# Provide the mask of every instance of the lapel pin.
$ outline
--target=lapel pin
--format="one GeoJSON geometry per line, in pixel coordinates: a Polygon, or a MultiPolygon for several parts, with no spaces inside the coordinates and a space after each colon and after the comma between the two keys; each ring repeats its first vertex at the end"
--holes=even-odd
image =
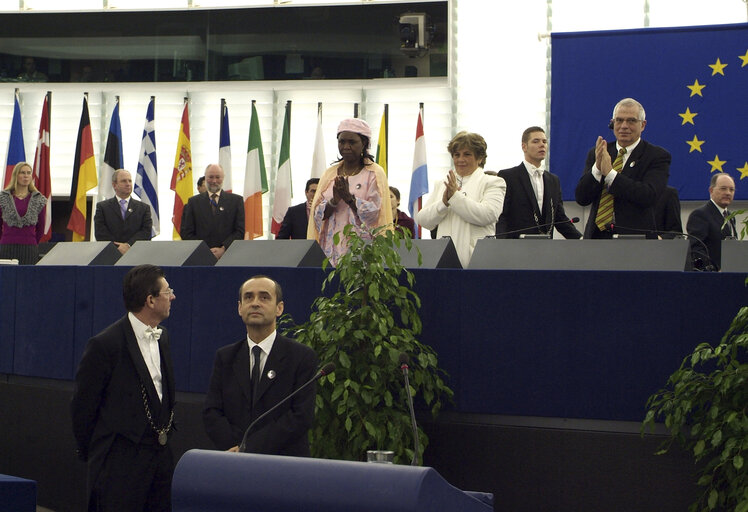
{"type": "Polygon", "coordinates": [[[222,207],[219,207],[220,212],[221,211],[224,211],[224,207],[220,206],[222,207]]]}
{"type": "Polygon", "coordinates": [[[630,163],[630,167],[634,167],[636,163],[635,161],[631,161],[630,163]]]}
{"type": "Polygon", "coordinates": [[[132,212],[132,209],[128,208],[127,212],[130,213],[132,212]]]}
{"type": "Polygon", "coordinates": [[[269,370],[267,373],[267,377],[270,379],[274,379],[276,375],[276,372],[273,370],[269,370]]]}

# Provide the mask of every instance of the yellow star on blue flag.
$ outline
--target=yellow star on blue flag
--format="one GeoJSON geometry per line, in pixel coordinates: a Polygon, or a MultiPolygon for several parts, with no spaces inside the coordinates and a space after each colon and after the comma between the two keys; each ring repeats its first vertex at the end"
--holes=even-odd
{"type": "Polygon", "coordinates": [[[723,172],[722,166],[727,162],[724,160],[720,160],[718,155],[715,154],[715,156],[714,160],[708,161],[706,162],[711,165],[711,169],[710,172],[714,172],[716,171],[723,172]]]}
{"type": "Polygon", "coordinates": [[[690,147],[689,153],[695,151],[702,152],[701,147],[705,142],[705,140],[699,140],[695,134],[693,138],[693,139],[689,141],[685,141],[690,147]]]}

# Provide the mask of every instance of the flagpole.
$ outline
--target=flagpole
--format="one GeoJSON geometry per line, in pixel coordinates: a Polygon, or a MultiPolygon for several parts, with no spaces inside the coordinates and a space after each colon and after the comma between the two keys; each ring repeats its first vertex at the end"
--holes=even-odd
{"type": "Polygon", "coordinates": [[[359,116],[359,103],[357,102],[355,103],[354,104],[354,112],[353,116],[354,118],[358,118],[359,116]]]}
{"type": "MultiPolygon", "coordinates": [[[[421,118],[421,122],[425,124],[424,115],[424,103],[419,101],[419,114],[421,118]]],[[[420,224],[417,224],[417,238],[422,240],[422,228],[420,224]]],[[[419,195],[418,200],[418,211],[422,210],[422,205],[423,197],[419,195]]]]}

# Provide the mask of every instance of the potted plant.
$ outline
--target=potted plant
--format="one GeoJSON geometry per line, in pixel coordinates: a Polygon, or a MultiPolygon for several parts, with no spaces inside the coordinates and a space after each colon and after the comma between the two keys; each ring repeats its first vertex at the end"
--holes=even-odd
{"type": "MultiPolygon", "coordinates": [[[[311,432],[312,456],[362,461],[367,450],[394,450],[395,462],[409,463],[414,455],[411,423],[399,360],[401,352],[410,357],[410,385],[413,396],[435,414],[440,410],[443,400],[452,398],[453,393],[443,380],[444,372],[438,368],[437,356],[432,348],[419,342],[417,338],[421,331],[421,321],[418,314],[420,299],[412,289],[415,277],[402,266],[396,248],[403,244],[409,249],[413,246],[410,238],[390,229],[377,228],[371,241],[363,239],[348,225],[343,232],[350,248],[323,282],[321,296],[315,300],[308,322],[290,329],[295,338],[315,349],[321,361],[332,361],[338,366],[335,372],[320,379],[316,400],[315,423],[311,432]]],[[[420,446],[418,461],[428,441],[426,435],[419,428],[420,446]]]]}
{"type": "MultiPolygon", "coordinates": [[[[726,510],[738,512],[748,512],[748,473],[745,460],[748,456],[748,307],[741,307],[720,343],[715,347],[707,343],[699,344],[667,381],[667,386],[650,397],[647,403],[648,409],[642,427],[642,434],[658,420],[663,420],[669,434],[658,454],[666,453],[675,441],[692,454],[699,467],[697,484],[703,488],[696,502],[691,505],[689,511],[726,510]]],[[[743,229],[744,235],[748,226],[748,219],[743,229]]]]}

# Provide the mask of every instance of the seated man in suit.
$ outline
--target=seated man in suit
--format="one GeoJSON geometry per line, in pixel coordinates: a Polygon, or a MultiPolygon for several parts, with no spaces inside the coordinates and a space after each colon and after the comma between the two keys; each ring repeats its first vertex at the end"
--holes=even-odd
{"type": "Polygon", "coordinates": [[[115,193],[114,197],[97,203],[94,218],[95,238],[100,241],[111,241],[116,245],[121,254],[125,254],[132,244],[139,240],[152,240],[152,220],[150,206],[131,197],[133,187],[131,174],[122,168],[114,172],[112,176],[112,185],[115,193]]]}
{"type": "Polygon", "coordinates": [[[641,135],[647,123],[643,106],[633,98],[624,98],[616,104],[609,126],[614,131],[616,142],[608,142],[599,135],[595,146],[588,153],[583,174],[578,183],[575,191],[576,201],[582,206],[592,205],[584,234],[585,238],[611,239],[614,234],[644,234],[656,239],[655,204],[667,184],[671,156],[668,151],[641,139],[641,135]]]}
{"type": "MultiPolygon", "coordinates": [[[[246,326],[246,335],[238,342],[220,348],[217,352],[203,411],[203,419],[207,434],[219,450],[238,451],[246,430],[252,422],[312,378],[317,370],[317,356],[311,348],[276,333],[276,320],[284,311],[281,286],[268,276],[254,276],[242,284],[239,292],[238,313],[246,326]]],[[[295,456],[310,456],[308,431],[313,423],[316,389],[313,384],[254,426],[247,440],[246,452],[295,456]]]]}
{"type": "Polygon", "coordinates": [[[565,214],[559,177],[541,168],[547,152],[547,139],[543,128],[533,126],[525,130],[522,135],[522,150],[524,154],[524,161],[516,167],[502,170],[497,174],[507,182],[507,189],[502,213],[497,223],[496,232],[497,238],[519,238],[521,233],[536,234],[548,234],[552,239],[554,226],[566,238],[578,239],[582,236],[565,214]]]}
{"type": "Polygon", "coordinates": [[[725,225],[725,217],[730,213],[727,209],[734,197],[735,185],[733,178],[725,173],[717,173],[712,175],[709,188],[710,200],[703,206],[693,211],[689,216],[687,222],[687,232],[702,242],[691,240],[691,246],[693,266],[695,270],[721,270],[721,240],[728,238],[736,238],[737,234],[734,217],[725,225]]]}
{"type": "Polygon", "coordinates": [[[305,191],[306,201],[297,205],[288,208],[283,220],[276,239],[306,239],[310,206],[318,186],[319,178],[311,178],[306,183],[305,191]]]}
{"type": "Polygon", "coordinates": [[[234,240],[244,239],[244,203],[241,196],[221,190],[225,175],[221,166],[217,164],[211,164],[206,168],[205,179],[207,191],[190,198],[184,208],[181,225],[180,235],[183,240],[203,240],[217,259],[221,257],[234,240]]]}

